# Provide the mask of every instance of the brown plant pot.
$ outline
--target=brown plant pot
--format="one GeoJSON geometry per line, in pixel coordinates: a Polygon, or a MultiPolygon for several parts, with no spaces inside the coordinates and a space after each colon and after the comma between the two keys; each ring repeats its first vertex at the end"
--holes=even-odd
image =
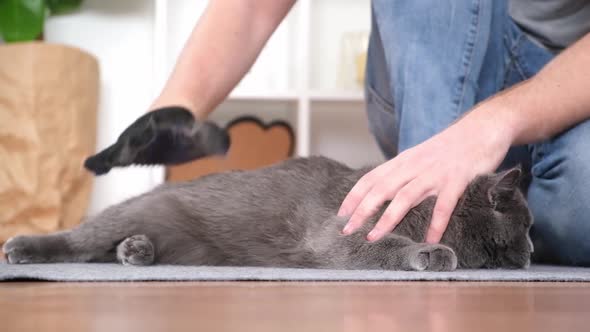
{"type": "Polygon", "coordinates": [[[96,124],[99,86],[99,68],[96,58],[81,50],[67,46],[38,42],[0,45],[0,243],[17,234],[47,233],[74,226],[80,222],[88,207],[93,178],[83,168],[83,160],[95,150],[97,125],[96,124]]]}

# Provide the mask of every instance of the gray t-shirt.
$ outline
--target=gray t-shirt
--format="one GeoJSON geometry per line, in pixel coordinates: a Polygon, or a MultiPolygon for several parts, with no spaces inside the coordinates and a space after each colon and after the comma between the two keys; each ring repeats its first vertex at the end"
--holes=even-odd
{"type": "Polygon", "coordinates": [[[551,50],[557,52],[570,45],[590,31],[590,0],[509,0],[509,11],[512,18],[527,35],[537,42],[551,50]]]}

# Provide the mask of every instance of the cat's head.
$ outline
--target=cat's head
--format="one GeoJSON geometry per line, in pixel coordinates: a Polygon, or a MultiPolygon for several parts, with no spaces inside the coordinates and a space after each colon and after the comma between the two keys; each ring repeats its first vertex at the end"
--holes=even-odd
{"type": "Polygon", "coordinates": [[[468,222],[473,224],[465,228],[464,236],[459,245],[461,248],[459,261],[463,263],[465,268],[521,268],[528,267],[533,247],[529,234],[533,219],[526,200],[519,187],[522,176],[521,168],[517,167],[495,174],[478,176],[467,189],[462,199],[462,217],[468,222]]]}

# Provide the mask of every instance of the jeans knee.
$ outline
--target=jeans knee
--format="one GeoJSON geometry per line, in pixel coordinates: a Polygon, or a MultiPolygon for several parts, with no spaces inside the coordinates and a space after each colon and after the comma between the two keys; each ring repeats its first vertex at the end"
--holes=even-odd
{"type": "Polygon", "coordinates": [[[590,142],[590,120],[587,120],[545,142],[531,146],[532,158],[533,165],[531,170],[534,177],[543,179],[562,178],[562,181],[581,190],[580,184],[590,183],[590,147],[588,142],[590,142]]]}
{"type": "Polygon", "coordinates": [[[554,263],[581,265],[590,265],[590,243],[586,236],[590,233],[590,154],[587,142],[590,142],[590,120],[576,126],[564,133],[534,148],[532,173],[533,179],[528,193],[530,206],[535,218],[532,234],[533,240],[539,250],[535,249],[536,255],[539,259],[554,263]]]}
{"type": "Polygon", "coordinates": [[[564,222],[551,222],[536,220],[531,230],[531,237],[534,246],[533,261],[541,263],[583,266],[590,266],[590,247],[588,243],[586,235],[590,231],[585,224],[587,220],[581,223],[577,220],[567,220],[564,222]]]}
{"type": "Polygon", "coordinates": [[[538,261],[545,263],[590,266],[590,243],[587,237],[590,232],[590,208],[587,203],[590,199],[590,194],[587,190],[572,192],[570,188],[565,187],[560,189],[538,193],[538,189],[534,192],[529,191],[529,203],[534,216],[534,223],[530,233],[535,249],[533,257],[538,261]]]}

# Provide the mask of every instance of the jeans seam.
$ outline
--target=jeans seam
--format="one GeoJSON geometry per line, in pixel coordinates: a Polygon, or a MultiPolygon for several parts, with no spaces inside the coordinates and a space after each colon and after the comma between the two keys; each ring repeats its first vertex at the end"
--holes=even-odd
{"type": "Polygon", "coordinates": [[[503,38],[504,42],[504,46],[508,53],[504,70],[503,77],[503,81],[501,86],[500,91],[503,90],[507,87],[509,74],[511,73],[511,67],[513,62],[513,58],[511,53],[510,50],[510,39],[509,32],[505,30],[503,38]]]}
{"type": "Polygon", "coordinates": [[[454,100],[455,108],[455,117],[458,116],[463,103],[466,91],[467,81],[468,76],[471,71],[472,67],[474,50],[475,46],[475,41],[480,31],[480,14],[481,10],[480,5],[480,1],[475,0],[474,3],[475,3],[474,14],[475,14],[472,20],[472,24],[469,31],[469,35],[467,41],[467,48],[463,58],[463,65],[465,69],[461,84],[460,91],[460,95],[454,100]]]}
{"type": "MultiPolygon", "coordinates": [[[[397,113],[395,111],[394,105],[389,104],[384,98],[380,96],[376,89],[372,87],[368,80],[365,86],[365,93],[367,102],[366,106],[368,112],[371,112],[371,104],[375,105],[377,109],[374,109],[373,112],[382,112],[392,117],[394,127],[397,127],[392,135],[399,136],[399,125],[397,113]]],[[[394,157],[397,152],[397,145],[390,140],[382,136],[387,136],[382,127],[373,123],[373,125],[369,119],[369,126],[379,145],[383,153],[386,154],[390,152],[394,157]]],[[[395,140],[399,142],[399,137],[395,140]]]]}
{"type": "Polygon", "coordinates": [[[526,80],[528,77],[525,73],[525,69],[524,71],[520,63],[520,62],[521,61],[515,61],[515,67],[518,71],[521,76],[522,80],[526,80]]]}
{"type": "Polygon", "coordinates": [[[518,55],[518,49],[520,48],[523,41],[523,36],[519,35],[513,44],[509,41],[513,40],[509,34],[511,32],[505,32],[505,41],[507,48],[509,57],[504,76],[502,87],[504,90],[507,86],[512,70],[516,70],[523,80],[527,78],[519,62],[520,58],[518,55]]]}
{"type": "Polygon", "coordinates": [[[365,93],[367,102],[371,102],[372,101],[378,104],[382,107],[386,109],[388,113],[390,113],[394,114],[395,112],[393,104],[391,104],[385,100],[386,99],[381,96],[380,96],[376,89],[369,84],[366,84],[365,89],[365,93]]]}
{"type": "Polygon", "coordinates": [[[514,45],[511,46],[510,51],[511,58],[515,68],[521,76],[522,80],[527,79],[527,75],[525,74],[525,70],[523,70],[523,67],[521,63],[521,59],[518,54],[519,54],[518,50],[521,46],[524,40],[524,36],[523,35],[519,35],[517,40],[515,41],[514,45]]]}
{"type": "Polygon", "coordinates": [[[514,46],[512,43],[512,38],[511,33],[512,31],[508,28],[504,35],[504,44],[506,51],[507,57],[505,69],[502,86],[500,90],[503,90],[507,88],[511,75],[515,61],[514,50],[514,46]]]}
{"type": "Polygon", "coordinates": [[[521,34],[518,39],[513,48],[511,51],[515,60],[515,67],[518,71],[521,76],[522,80],[527,79],[527,75],[525,74],[525,70],[523,70],[523,67],[521,63],[521,58],[518,54],[518,50],[521,46],[524,40],[524,38],[521,34]]]}

